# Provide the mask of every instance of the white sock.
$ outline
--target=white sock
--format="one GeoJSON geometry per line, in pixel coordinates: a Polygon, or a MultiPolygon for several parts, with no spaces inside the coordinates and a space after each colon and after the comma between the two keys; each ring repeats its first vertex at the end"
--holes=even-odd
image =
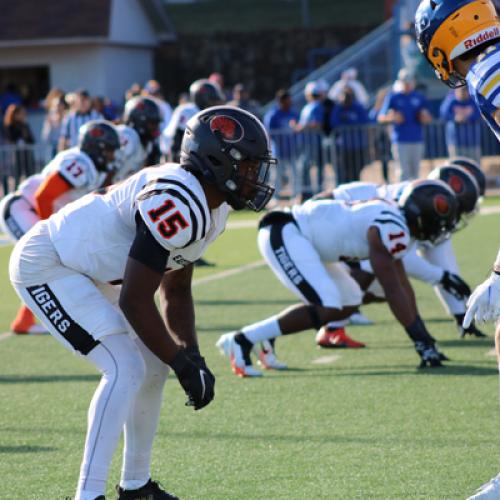
{"type": "Polygon", "coordinates": [[[120,483],[120,487],[125,490],[136,490],[140,488],[146,484],[149,480],[149,477],[146,481],[140,480],[121,480],[120,483]]]}
{"type": "Polygon", "coordinates": [[[245,326],[241,331],[249,341],[255,344],[256,343],[276,337],[281,335],[281,332],[278,321],[277,316],[274,316],[248,326],[245,326]]]}
{"type": "Polygon", "coordinates": [[[343,320],[333,321],[327,323],[327,327],[330,329],[335,329],[342,328],[346,325],[348,324],[348,319],[343,320]]]}

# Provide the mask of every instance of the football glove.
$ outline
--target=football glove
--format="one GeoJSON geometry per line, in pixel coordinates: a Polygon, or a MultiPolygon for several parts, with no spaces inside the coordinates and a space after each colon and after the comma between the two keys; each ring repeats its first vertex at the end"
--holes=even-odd
{"type": "Polygon", "coordinates": [[[482,332],[475,326],[474,322],[471,323],[469,327],[465,328],[462,325],[463,319],[464,321],[465,314],[456,314],[455,316],[459,333],[461,338],[463,338],[467,335],[472,336],[479,338],[485,338],[488,336],[482,332]]]}
{"type": "Polygon", "coordinates": [[[470,297],[467,303],[467,309],[463,323],[463,327],[468,328],[471,324],[474,317],[477,324],[490,321],[494,321],[500,318],[500,275],[493,272],[491,276],[476,288],[470,297]]]}
{"type": "Polygon", "coordinates": [[[208,405],[213,400],[214,396],[215,377],[208,369],[203,358],[199,356],[200,359],[194,359],[188,356],[185,349],[181,349],[169,364],[176,374],[180,384],[184,390],[188,398],[186,402],[186,406],[193,406],[196,411],[208,405]]]}
{"type": "Polygon", "coordinates": [[[469,297],[471,293],[471,290],[467,283],[462,280],[459,276],[448,271],[444,271],[443,275],[439,283],[441,284],[446,291],[454,296],[457,300],[463,300],[469,297]]]}
{"type": "Polygon", "coordinates": [[[436,349],[434,345],[418,341],[415,344],[415,348],[417,352],[421,359],[420,363],[419,368],[432,367],[439,367],[443,366],[441,361],[449,359],[445,355],[441,353],[436,349]]]}

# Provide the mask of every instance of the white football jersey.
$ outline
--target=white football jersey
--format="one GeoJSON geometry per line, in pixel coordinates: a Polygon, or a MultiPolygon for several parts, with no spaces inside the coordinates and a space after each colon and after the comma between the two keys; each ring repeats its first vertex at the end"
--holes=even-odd
{"type": "Polygon", "coordinates": [[[401,258],[406,252],[411,243],[409,230],[405,220],[397,206],[391,202],[379,199],[362,202],[347,202],[336,200],[311,200],[301,205],[297,205],[292,208],[293,215],[302,233],[311,242],[323,261],[331,261],[335,262],[340,260],[365,259],[369,258],[369,247],[367,235],[369,228],[373,226],[378,228],[384,245],[393,256],[397,259],[401,258]]]}
{"type": "Polygon", "coordinates": [[[190,118],[200,111],[198,107],[193,103],[185,103],[176,107],[168,124],[161,134],[160,144],[162,150],[166,155],[169,151],[178,129],[184,131],[190,118]]]}
{"type": "Polygon", "coordinates": [[[362,201],[377,198],[389,200],[393,201],[397,201],[405,187],[411,182],[407,181],[391,184],[385,184],[379,185],[374,183],[357,181],[339,185],[333,191],[334,199],[348,201],[362,201]]]}
{"type": "Polygon", "coordinates": [[[166,270],[179,269],[197,260],[204,252],[207,247],[224,229],[230,206],[224,203],[216,209],[209,210],[203,189],[196,177],[176,164],[166,164],[143,169],[119,184],[111,186],[105,194],[92,193],[69,205],[50,217],[48,221],[50,236],[63,264],[100,282],[110,282],[122,280],[130,249],[136,233],[136,215],[140,215],[157,242],[169,252],[166,270]]]}
{"type": "Polygon", "coordinates": [[[76,147],[58,153],[45,167],[40,173],[29,177],[19,186],[17,192],[21,195],[34,207],[35,205],[35,194],[42,182],[51,174],[56,171],[74,188],[66,192],[54,201],[54,212],[66,204],[77,199],[101,186],[106,176],[105,172],[98,172],[89,156],[76,147]]]}
{"type": "Polygon", "coordinates": [[[119,159],[120,167],[114,178],[115,182],[126,178],[141,169],[144,165],[147,153],[142,144],[138,133],[132,127],[122,124],[121,124],[116,127],[119,133],[120,141],[120,157],[119,159]]]}

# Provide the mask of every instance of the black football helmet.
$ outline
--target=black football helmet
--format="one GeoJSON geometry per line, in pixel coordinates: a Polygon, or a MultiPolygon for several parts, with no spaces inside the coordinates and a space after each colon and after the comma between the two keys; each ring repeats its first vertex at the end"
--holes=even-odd
{"type": "Polygon", "coordinates": [[[92,120],[81,126],[79,130],[79,138],[78,145],[81,151],[85,152],[92,160],[95,166],[98,171],[109,171],[115,168],[115,159],[111,152],[116,152],[120,147],[120,141],[118,131],[112,123],[104,120],[92,120]]]}
{"type": "Polygon", "coordinates": [[[464,168],[466,170],[475,178],[479,188],[480,197],[484,196],[486,185],[486,177],[481,169],[479,164],[474,160],[470,158],[460,156],[449,159],[449,163],[452,165],[457,165],[464,168]]]}
{"type": "Polygon", "coordinates": [[[267,203],[275,191],[269,182],[269,168],[277,164],[277,160],[271,156],[269,136],[261,122],[252,114],[241,109],[229,106],[215,106],[199,112],[188,121],[182,142],[180,162],[185,169],[213,184],[226,195],[227,202],[237,211],[246,207],[259,212],[267,203]]]}
{"type": "Polygon", "coordinates": [[[194,81],[190,86],[189,91],[191,100],[201,111],[209,107],[223,104],[225,100],[224,96],[219,86],[213,82],[212,82],[207,79],[201,79],[194,81]]]}
{"type": "Polygon", "coordinates": [[[124,111],[123,120],[125,123],[135,129],[139,135],[142,143],[144,145],[152,141],[160,135],[160,130],[159,126],[162,119],[160,108],[153,98],[138,96],[127,101],[124,111]]]}
{"type": "Polygon", "coordinates": [[[458,203],[458,214],[457,212],[458,223],[455,229],[457,230],[463,228],[471,217],[478,211],[479,191],[479,187],[474,177],[462,167],[455,165],[444,165],[431,171],[428,176],[429,179],[438,179],[443,181],[452,189],[456,196],[458,203]]]}
{"type": "Polygon", "coordinates": [[[436,244],[446,239],[457,223],[458,202],[453,191],[445,182],[438,180],[417,180],[409,183],[403,191],[398,201],[399,206],[407,222],[412,237],[421,241],[430,241],[436,244]]]}

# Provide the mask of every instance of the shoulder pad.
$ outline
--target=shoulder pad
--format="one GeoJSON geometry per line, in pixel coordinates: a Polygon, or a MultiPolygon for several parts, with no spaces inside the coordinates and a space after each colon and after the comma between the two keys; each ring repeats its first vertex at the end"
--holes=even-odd
{"type": "Polygon", "coordinates": [[[395,259],[399,259],[405,255],[411,243],[410,233],[405,220],[397,208],[388,206],[382,209],[377,217],[373,221],[372,226],[376,226],[379,230],[380,236],[383,244],[395,259]]]}
{"type": "Polygon", "coordinates": [[[95,167],[88,162],[86,157],[83,154],[71,151],[66,155],[60,155],[57,163],[54,167],[54,170],[58,172],[66,181],[76,188],[82,188],[88,185],[95,172],[95,167]]]}

